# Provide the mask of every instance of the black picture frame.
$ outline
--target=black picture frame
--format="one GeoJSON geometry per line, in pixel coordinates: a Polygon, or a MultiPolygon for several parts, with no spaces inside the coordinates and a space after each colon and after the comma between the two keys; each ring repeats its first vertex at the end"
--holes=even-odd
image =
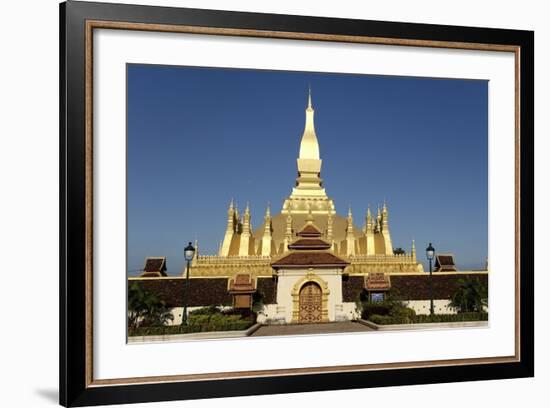
{"type": "Polygon", "coordinates": [[[313,17],[114,4],[68,1],[60,4],[60,269],[60,403],[65,406],[77,406],[175,400],[374,387],[529,377],[534,376],[534,32],[528,31],[313,17]],[[87,372],[87,308],[90,302],[85,270],[87,251],[86,218],[86,40],[86,22],[90,20],[273,31],[371,37],[377,38],[504,45],[519,47],[519,118],[518,129],[521,135],[521,145],[516,157],[521,188],[518,193],[520,204],[517,245],[522,249],[516,262],[519,269],[518,295],[519,325],[519,360],[505,363],[452,365],[360,371],[333,372],[275,376],[264,376],[218,380],[172,381],[150,383],[94,385],[87,372]]]}

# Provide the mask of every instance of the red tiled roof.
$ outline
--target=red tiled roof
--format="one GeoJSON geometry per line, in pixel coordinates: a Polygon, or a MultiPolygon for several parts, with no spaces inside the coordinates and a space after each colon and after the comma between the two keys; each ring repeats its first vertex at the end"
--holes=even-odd
{"type": "Polygon", "coordinates": [[[166,257],[146,257],[142,277],[166,276],[166,257]]]}
{"type": "Polygon", "coordinates": [[[321,239],[309,238],[303,238],[296,241],[288,246],[291,249],[296,249],[300,250],[307,249],[329,249],[331,246],[331,244],[321,239]]]}
{"type": "Polygon", "coordinates": [[[389,276],[387,276],[383,273],[370,273],[365,279],[365,288],[368,290],[389,290],[391,287],[389,276]]]}
{"type": "Polygon", "coordinates": [[[456,271],[457,269],[455,265],[454,259],[452,254],[442,254],[436,256],[435,269],[437,271],[443,272],[444,271],[456,271]]]}
{"type": "Polygon", "coordinates": [[[237,274],[235,278],[230,280],[229,287],[229,292],[243,292],[247,293],[255,291],[254,282],[249,274],[237,274]]]}
{"type": "Polygon", "coordinates": [[[290,267],[331,266],[345,267],[350,263],[328,252],[294,252],[274,262],[271,266],[275,268],[282,267],[290,267]]]}
{"type": "Polygon", "coordinates": [[[164,258],[147,258],[145,262],[144,271],[145,272],[160,272],[164,265],[164,258]]]}

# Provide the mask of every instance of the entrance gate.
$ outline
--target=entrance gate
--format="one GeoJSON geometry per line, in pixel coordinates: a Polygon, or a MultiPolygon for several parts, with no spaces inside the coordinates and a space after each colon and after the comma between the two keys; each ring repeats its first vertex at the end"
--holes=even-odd
{"type": "Polygon", "coordinates": [[[299,295],[299,323],[313,323],[322,321],[322,291],[319,285],[314,282],[308,282],[302,286],[299,295]]]}

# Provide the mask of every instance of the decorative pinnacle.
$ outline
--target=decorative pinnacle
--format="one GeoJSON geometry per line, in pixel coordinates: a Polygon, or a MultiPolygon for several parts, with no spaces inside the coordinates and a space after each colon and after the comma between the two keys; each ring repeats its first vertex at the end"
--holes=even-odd
{"type": "Polygon", "coordinates": [[[311,84],[309,84],[308,101],[308,109],[312,109],[312,105],[311,92],[311,84]]]}
{"type": "Polygon", "coordinates": [[[308,214],[306,218],[307,223],[309,224],[313,223],[313,216],[311,206],[308,202],[308,214]]]}
{"type": "Polygon", "coordinates": [[[351,206],[349,206],[348,213],[348,218],[352,219],[350,218],[352,218],[352,211],[351,206]]]}
{"type": "Polygon", "coordinates": [[[266,213],[265,216],[266,218],[270,218],[270,204],[269,201],[266,209],[266,213]]]}
{"type": "Polygon", "coordinates": [[[229,206],[229,209],[232,210],[234,209],[234,202],[233,198],[231,198],[229,206]]]}
{"type": "Polygon", "coordinates": [[[249,215],[250,214],[249,203],[247,200],[245,211],[245,215],[249,215]]]}

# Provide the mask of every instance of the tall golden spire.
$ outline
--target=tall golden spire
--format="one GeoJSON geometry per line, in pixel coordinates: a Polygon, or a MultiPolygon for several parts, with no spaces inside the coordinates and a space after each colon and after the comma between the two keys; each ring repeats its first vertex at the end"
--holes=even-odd
{"type": "Polygon", "coordinates": [[[235,226],[236,222],[234,201],[231,199],[227,213],[227,225],[226,230],[222,244],[219,251],[219,256],[229,256],[229,252],[232,239],[235,232],[235,226]]]}
{"type": "Polygon", "coordinates": [[[388,211],[385,199],[383,205],[382,213],[379,217],[380,219],[379,226],[380,224],[379,230],[383,236],[384,242],[384,251],[386,255],[393,255],[393,250],[389,227],[388,215],[388,211]]]}
{"type": "Polygon", "coordinates": [[[242,218],[240,213],[239,212],[238,206],[236,202],[235,201],[234,210],[234,227],[235,233],[236,233],[240,234],[242,231],[242,218]]]}
{"type": "Polygon", "coordinates": [[[374,232],[373,220],[370,208],[370,204],[369,204],[367,209],[366,222],[366,254],[369,255],[374,255],[375,253],[374,234],[373,236],[374,232]]]}
{"type": "Polygon", "coordinates": [[[355,255],[355,238],[353,230],[353,219],[351,207],[350,205],[348,212],[347,223],[347,232],[346,237],[347,249],[346,254],[347,256],[351,256],[355,255]]]}
{"type": "MultiPolygon", "coordinates": [[[[300,146],[299,159],[320,160],[319,146],[315,130],[314,123],[314,110],[312,104],[311,91],[310,87],[308,95],[308,106],[306,110],[306,118],[304,131],[302,137],[300,146]]],[[[300,172],[300,163],[298,163],[299,170],[300,172]]],[[[320,169],[320,162],[319,164],[319,171],[320,169]]]]}
{"type": "Polygon", "coordinates": [[[286,225],[284,241],[283,246],[283,251],[286,252],[288,251],[288,245],[290,245],[292,241],[292,216],[290,212],[288,213],[286,220],[286,225]]]}
{"type": "Polygon", "coordinates": [[[371,216],[370,204],[367,209],[366,219],[365,230],[366,233],[371,232],[372,232],[372,226],[373,228],[372,221],[372,214],[371,216]]]}
{"type": "Polygon", "coordinates": [[[227,225],[227,231],[234,231],[234,226],[235,218],[234,220],[235,215],[234,208],[234,203],[233,199],[231,199],[227,213],[228,214],[227,225]]]}
{"type": "Polygon", "coordinates": [[[381,216],[380,207],[378,204],[377,210],[376,223],[375,230],[376,232],[380,232],[381,228],[381,216]]]}
{"type": "Polygon", "coordinates": [[[297,160],[298,176],[296,180],[296,184],[289,198],[285,200],[282,212],[286,214],[291,211],[295,214],[302,214],[304,215],[308,213],[308,204],[316,204],[313,211],[315,215],[322,214],[335,213],[333,202],[327,196],[320,177],[322,162],[320,155],[319,145],[315,130],[314,119],[314,112],[310,87],[308,94],[308,98],[307,107],[305,111],[305,125],[300,143],[299,156],[297,160]]]}
{"type": "Polygon", "coordinates": [[[262,239],[261,256],[271,256],[271,244],[272,238],[271,229],[272,227],[271,222],[270,205],[268,204],[265,215],[264,220],[265,223],[264,228],[264,233],[262,239]]]}
{"type": "Polygon", "coordinates": [[[382,231],[386,231],[389,229],[388,222],[388,212],[385,200],[384,200],[382,212],[381,221],[381,229],[382,231]]]}
{"type": "Polygon", "coordinates": [[[247,202],[243,219],[242,230],[239,248],[239,256],[249,256],[249,248],[251,232],[250,215],[249,203],[247,202]]]}

